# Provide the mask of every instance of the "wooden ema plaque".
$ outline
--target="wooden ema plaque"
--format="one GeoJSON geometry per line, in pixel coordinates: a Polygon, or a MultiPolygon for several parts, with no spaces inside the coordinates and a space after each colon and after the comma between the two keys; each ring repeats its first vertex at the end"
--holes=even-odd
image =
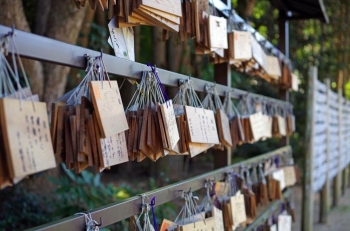
{"type": "Polygon", "coordinates": [[[221,48],[226,49],[228,48],[227,29],[227,20],[224,18],[211,15],[209,15],[209,36],[210,48],[221,48]]]}
{"type": "Polygon", "coordinates": [[[101,162],[101,167],[107,167],[115,165],[129,161],[128,160],[128,155],[126,145],[125,136],[124,132],[122,132],[118,134],[107,138],[104,138],[100,139],[101,145],[101,149],[103,160],[103,162],[101,162]]]}
{"type": "Polygon", "coordinates": [[[298,92],[299,90],[299,86],[300,82],[299,78],[296,74],[292,73],[291,73],[292,89],[294,91],[298,92]]]}
{"type": "MultiPolygon", "coordinates": [[[[165,0],[161,1],[155,0],[149,0],[131,1],[121,0],[117,2],[115,7],[116,9],[114,21],[116,21],[115,25],[119,28],[124,27],[128,27],[140,25],[147,25],[159,27],[171,31],[179,31],[182,18],[182,6],[180,0],[165,0]]],[[[111,13],[110,18],[114,17],[111,13]]]]}
{"type": "Polygon", "coordinates": [[[134,42],[134,33],[132,27],[121,28],[117,28],[115,18],[114,18],[109,22],[108,26],[110,35],[110,41],[114,50],[115,56],[119,57],[120,58],[128,59],[134,61],[135,61],[134,42]]]}
{"type": "Polygon", "coordinates": [[[265,130],[265,136],[263,137],[270,138],[272,137],[272,124],[273,120],[272,117],[268,116],[269,115],[264,115],[265,121],[265,125],[266,129],[265,130]]]}
{"type": "Polygon", "coordinates": [[[3,141],[1,125],[1,120],[0,123],[0,189],[2,189],[8,186],[11,186],[12,184],[7,164],[7,160],[5,154],[4,144],[3,141]]]}
{"type": "Polygon", "coordinates": [[[265,70],[267,69],[266,66],[266,55],[260,44],[256,41],[256,39],[252,37],[251,39],[252,51],[252,56],[255,61],[265,70]]]}
{"type": "Polygon", "coordinates": [[[196,143],[219,144],[219,140],[218,135],[215,119],[214,113],[213,111],[200,108],[191,107],[189,106],[185,106],[186,116],[187,120],[190,139],[191,142],[196,143]]]}
{"type": "Polygon", "coordinates": [[[231,56],[234,60],[238,60],[245,61],[250,60],[252,57],[251,32],[241,31],[235,31],[234,29],[233,34],[233,41],[232,47],[233,47],[231,56]]]}
{"type": "Polygon", "coordinates": [[[260,112],[254,114],[249,116],[249,120],[251,125],[251,129],[253,134],[254,140],[257,141],[266,136],[266,127],[267,123],[266,119],[262,113],[260,112]]]}
{"type": "Polygon", "coordinates": [[[97,121],[99,126],[102,138],[110,137],[117,134],[123,132],[128,129],[128,126],[125,114],[124,113],[124,109],[121,98],[117,81],[90,81],[89,84],[92,100],[97,117],[97,121]]]}
{"type": "Polygon", "coordinates": [[[267,66],[267,70],[266,71],[269,76],[275,79],[279,79],[281,77],[282,73],[279,61],[277,57],[273,56],[266,55],[267,66]]]}
{"type": "Polygon", "coordinates": [[[164,0],[160,1],[156,0],[140,0],[141,4],[150,8],[152,8],[161,11],[167,12],[170,14],[172,14],[181,17],[182,15],[181,5],[181,1],[179,0],[164,0]]]}
{"type": "Polygon", "coordinates": [[[226,147],[231,147],[232,145],[232,139],[231,135],[230,126],[229,120],[226,114],[221,109],[217,109],[216,113],[217,117],[217,123],[219,132],[220,140],[226,147]]]}
{"type": "Polygon", "coordinates": [[[216,196],[219,197],[223,197],[228,195],[229,184],[224,182],[215,182],[215,188],[216,196]]]}
{"type": "Polygon", "coordinates": [[[279,215],[278,218],[278,230],[283,231],[291,231],[292,229],[292,217],[289,215],[279,215]]]}
{"type": "Polygon", "coordinates": [[[270,230],[268,231],[277,231],[277,225],[275,224],[269,227],[270,230]]]}
{"type": "Polygon", "coordinates": [[[247,219],[245,205],[244,195],[239,193],[236,194],[236,195],[230,198],[230,203],[231,213],[233,224],[234,225],[236,226],[243,222],[245,222],[247,219]]]}
{"type": "Polygon", "coordinates": [[[7,161],[11,178],[17,178],[22,177],[45,170],[56,167],[55,157],[53,150],[47,114],[47,109],[45,103],[20,100],[7,98],[0,99],[0,114],[2,114],[0,120],[5,149],[8,156],[7,161]]]}
{"type": "Polygon", "coordinates": [[[281,192],[286,186],[285,181],[284,171],[283,169],[279,169],[279,170],[273,172],[272,175],[273,179],[279,182],[280,182],[280,188],[281,192]]]}
{"type": "Polygon", "coordinates": [[[278,115],[277,117],[278,123],[279,134],[283,136],[286,136],[287,134],[286,118],[278,115]]]}
{"type": "Polygon", "coordinates": [[[192,223],[181,226],[180,225],[180,230],[183,231],[199,231],[197,230],[204,231],[211,231],[216,230],[216,225],[215,218],[213,217],[209,217],[211,218],[207,218],[207,219],[192,223]]]}
{"type": "Polygon", "coordinates": [[[129,160],[128,155],[127,146],[124,132],[105,138],[102,138],[100,133],[99,133],[98,129],[95,129],[96,137],[99,141],[99,143],[97,140],[98,153],[99,159],[99,163],[100,167],[104,168],[126,162],[129,160]]]}
{"type": "Polygon", "coordinates": [[[286,166],[282,168],[284,172],[285,185],[286,187],[293,186],[294,186],[297,181],[296,179],[295,166],[293,165],[291,166],[286,166]]]}
{"type": "Polygon", "coordinates": [[[163,219],[159,229],[159,231],[167,231],[170,227],[175,226],[177,226],[175,223],[166,219],[163,219]]]}
{"type": "Polygon", "coordinates": [[[212,217],[216,218],[215,219],[215,231],[225,231],[223,219],[223,212],[219,209],[214,206],[213,205],[212,212],[212,217]]]}
{"type": "Polygon", "coordinates": [[[161,110],[164,127],[167,139],[167,146],[171,149],[173,149],[179,140],[180,139],[174,111],[173,107],[172,100],[170,100],[159,106],[161,110]]]}
{"type": "Polygon", "coordinates": [[[214,146],[214,144],[197,143],[189,142],[189,153],[191,157],[191,158],[205,151],[214,146]]]}

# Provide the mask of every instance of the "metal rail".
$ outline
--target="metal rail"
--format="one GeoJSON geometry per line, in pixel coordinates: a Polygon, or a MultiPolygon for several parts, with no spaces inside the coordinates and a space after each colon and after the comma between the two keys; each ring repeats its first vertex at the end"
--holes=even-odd
{"type": "MultiPolygon", "coordinates": [[[[291,154],[292,150],[290,146],[286,146],[275,150],[239,163],[216,170],[206,173],[190,179],[154,190],[144,194],[151,198],[155,196],[157,199],[156,206],[158,206],[171,201],[181,196],[181,190],[186,190],[190,189],[194,191],[204,188],[205,179],[209,179],[219,181],[224,179],[224,176],[227,171],[231,171],[242,166],[249,166],[264,162],[270,158],[277,155],[287,155],[291,154]]],[[[107,226],[128,218],[140,212],[141,204],[141,199],[137,195],[119,203],[115,203],[90,211],[89,212],[94,220],[98,221],[102,218],[102,228],[107,226]]],[[[43,225],[35,228],[29,229],[29,231],[39,230],[44,231],[83,230],[85,226],[85,220],[83,216],[71,216],[66,218],[43,225]]]]}
{"type": "Polygon", "coordinates": [[[291,189],[287,189],[283,194],[283,200],[277,200],[273,202],[269,206],[266,210],[249,225],[244,231],[254,231],[255,229],[256,228],[264,224],[269,217],[281,206],[281,202],[286,199],[290,197],[292,193],[292,191],[291,189]]]}
{"type": "MultiPolygon", "coordinates": [[[[20,56],[27,58],[81,69],[85,69],[86,65],[86,61],[85,54],[94,57],[101,55],[100,52],[62,42],[41,36],[19,30],[15,30],[15,35],[14,39],[20,56]]],[[[143,71],[150,71],[150,68],[143,64],[120,58],[107,54],[103,54],[103,60],[109,74],[120,76],[125,78],[140,79],[141,77],[140,73],[143,71]]],[[[217,93],[221,96],[225,96],[227,91],[232,91],[231,96],[237,99],[248,94],[253,98],[261,99],[265,101],[287,106],[291,107],[293,105],[288,102],[252,93],[238,89],[228,87],[220,84],[216,84],[217,93]]],[[[189,79],[189,76],[184,75],[157,68],[161,82],[165,85],[170,86],[178,86],[180,79],[189,79]]],[[[195,78],[191,78],[195,90],[199,92],[205,92],[205,86],[214,84],[211,82],[195,78]]],[[[12,30],[12,28],[0,25],[0,36],[6,34],[12,30]]],[[[8,51],[14,51],[11,46],[8,51]]]]}

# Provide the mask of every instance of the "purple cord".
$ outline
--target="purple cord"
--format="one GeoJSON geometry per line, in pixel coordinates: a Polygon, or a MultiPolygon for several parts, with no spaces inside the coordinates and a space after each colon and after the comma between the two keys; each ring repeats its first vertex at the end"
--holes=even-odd
{"type": "Polygon", "coordinates": [[[273,224],[277,224],[277,220],[275,214],[273,214],[272,217],[272,222],[273,224]]]}
{"type": "Polygon", "coordinates": [[[282,201],[281,206],[281,212],[285,211],[285,205],[282,201]]]}
{"type": "Polygon", "coordinates": [[[211,194],[210,195],[211,199],[212,198],[215,196],[214,200],[213,203],[214,201],[214,206],[219,209],[220,209],[220,205],[217,195],[216,197],[216,192],[214,184],[214,182],[211,182],[212,186],[212,190],[213,189],[211,194]]]}
{"type": "Polygon", "coordinates": [[[278,156],[275,156],[274,161],[276,165],[277,169],[279,166],[279,160],[278,156]]]}
{"type": "Polygon", "coordinates": [[[156,197],[153,197],[150,204],[152,208],[152,212],[154,227],[155,231],[158,231],[158,226],[156,221],[156,217],[154,211],[155,201],[156,197]]]}
{"type": "Polygon", "coordinates": [[[165,91],[165,89],[160,80],[156,71],[156,68],[153,66],[148,62],[147,63],[146,62],[147,66],[151,67],[152,72],[153,72],[156,77],[156,79],[158,83],[161,88],[163,95],[166,101],[170,100],[169,99],[165,91]]]}

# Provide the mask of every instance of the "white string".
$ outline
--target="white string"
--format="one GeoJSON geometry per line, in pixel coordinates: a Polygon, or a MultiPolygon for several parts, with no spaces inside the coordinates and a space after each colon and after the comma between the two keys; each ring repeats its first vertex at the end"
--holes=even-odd
{"type": "Polygon", "coordinates": [[[83,79],[75,89],[74,91],[66,101],[67,105],[74,105],[74,106],[79,103],[80,103],[81,97],[84,96],[88,98],[90,101],[90,94],[88,84],[88,82],[98,80],[98,78],[95,71],[97,67],[96,66],[98,62],[98,60],[97,59],[92,57],[88,57],[87,66],[86,70],[88,71],[83,79]]]}
{"type": "Polygon", "coordinates": [[[155,104],[158,103],[163,104],[165,103],[165,99],[163,93],[163,92],[153,72],[149,71],[142,72],[141,82],[140,83],[137,88],[137,89],[129,103],[125,111],[125,112],[130,111],[136,111],[138,107],[139,108],[143,108],[150,104],[151,103],[155,104]]]}
{"type": "Polygon", "coordinates": [[[210,180],[207,180],[205,184],[206,191],[206,195],[203,199],[200,205],[199,204],[199,208],[198,212],[202,212],[204,211],[206,213],[210,211],[214,205],[214,204],[210,196],[210,190],[212,190],[211,184],[210,180]]]}
{"type": "Polygon", "coordinates": [[[154,231],[154,228],[150,220],[149,214],[150,208],[150,204],[142,204],[142,209],[140,214],[136,220],[135,218],[134,227],[136,229],[138,229],[138,231],[154,231]],[[143,217],[143,228],[140,223],[140,222],[142,215],[143,217]]]}
{"type": "Polygon", "coordinates": [[[84,215],[85,219],[86,231],[99,231],[99,227],[97,225],[99,224],[94,220],[93,220],[90,213],[87,214],[83,213],[77,213],[74,215],[84,215]]]}

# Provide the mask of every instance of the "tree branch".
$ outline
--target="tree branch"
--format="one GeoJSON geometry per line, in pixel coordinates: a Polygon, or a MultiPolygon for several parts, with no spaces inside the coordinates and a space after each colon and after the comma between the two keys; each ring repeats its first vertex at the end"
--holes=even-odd
{"type": "MultiPolygon", "coordinates": [[[[24,13],[23,5],[21,0],[14,0],[10,1],[6,0],[0,0],[0,23],[7,26],[14,24],[16,28],[21,30],[30,32],[29,24],[24,13]]],[[[32,91],[34,94],[38,94],[41,99],[43,92],[43,67],[41,63],[37,61],[25,59],[22,59],[23,65],[26,73],[30,81],[32,91]]]]}

